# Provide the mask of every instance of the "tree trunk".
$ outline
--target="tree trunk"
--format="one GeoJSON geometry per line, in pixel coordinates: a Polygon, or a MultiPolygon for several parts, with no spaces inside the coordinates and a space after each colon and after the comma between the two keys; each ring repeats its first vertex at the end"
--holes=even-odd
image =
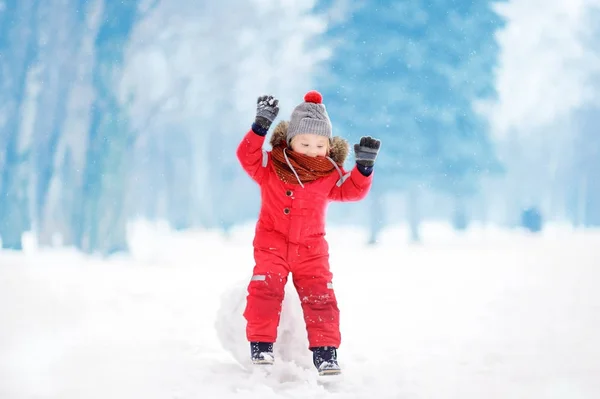
{"type": "Polygon", "coordinates": [[[29,201],[30,192],[29,181],[29,162],[31,155],[31,141],[29,129],[23,123],[23,109],[27,109],[27,85],[31,66],[35,59],[37,48],[37,29],[36,18],[37,2],[29,0],[7,3],[0,19],[0,69],[5,81],[3,91],[0,95],[0,114],[7,116],[0,126],[0,138],[5,138],[2,143],[0,158],[0,238],[4,249],[22,250],[22,234],[31,228],[29,201]]]}
{"type": "Polygon", "coordinates": [[[123,108],[118,100],[118,87],[113,86],[118,80],[121,69],[124,49],[136,20],[138,1],[120,2],[106,1],[103,12],[108,17],[104,18],[96,39],[96,62],[92,76],[95,93],[95,99],[92,108],[86,162],[83,176],[79,208],[81,218],[76,219],[76,245],[86,253],[98,253],[102,255],[109,255],[116,252],[127,251],[127,244],[125,202],[126,185],[129,170],[128,159],[134,139],[123,108]]]}
{"type": "Polygon", "coordinates": [[[380,189],[373,187],[374,188],[369,194],[371,198],[370,209],[370,215],[368,223],[369,230],[369,234],[368,245],[374,245],[378,242],[379,236],[384,226],[384,197],[383,193],[380,189]]]}
{"type": "Polygon", "coordinates": [[[458,231],[463,231],[467,229],[469,221],[468,218],[466,202],[465,198],[459,195],[455,196],[455,205],[453,211],[453,217],[452,224],[454,229],[458,231]]]}
{"type": "Polygon", "coordinates": [[[420,229],[421,219],[419,203],[419,191],[417,187],[413,186],[408,190],[407,203],[407,212],[409,228],[410,235],[409,239],[411,243],[420,243],[421,241],[420,229]]]}

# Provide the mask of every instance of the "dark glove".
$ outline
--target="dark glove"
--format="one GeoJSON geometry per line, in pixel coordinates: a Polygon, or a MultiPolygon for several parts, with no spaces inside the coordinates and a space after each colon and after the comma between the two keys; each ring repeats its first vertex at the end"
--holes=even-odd
{"type": "Polygon", "coordinates": [[[356,159],[356,163],[364,167],[372,168],[375,162],[378,153],[380,148],[381,142],[378,140],[369,136],[361,137],[359,144],[355,144],[354,147],[355,155],[356,159]]]}
{"type": "Polygon", "coordinates": [[[266,135],[267,132],[274,120],[277,116],[279,111],[278,103],[277,99],[270,95],[264,95],[257,98],[257,109],[255,121],[253,127],[256,133],[262,135],[266,135]]]}

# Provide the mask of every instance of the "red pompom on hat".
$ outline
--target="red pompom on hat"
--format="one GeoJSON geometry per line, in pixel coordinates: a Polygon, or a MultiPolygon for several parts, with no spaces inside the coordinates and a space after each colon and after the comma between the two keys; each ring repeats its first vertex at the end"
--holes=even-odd
{"type": "Polygon", "coordinates": [[[322,103],[322,96],[318,91],[312,90],[305,94],[304,99],[305,102],[320,104],[322,103]]]}

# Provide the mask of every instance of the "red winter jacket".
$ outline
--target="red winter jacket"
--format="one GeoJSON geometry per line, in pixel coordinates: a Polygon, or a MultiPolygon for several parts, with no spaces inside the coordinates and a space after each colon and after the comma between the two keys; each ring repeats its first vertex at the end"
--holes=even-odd
{"type": "MultiPolygon", "coordinates": [[[[330,201],[358,201],[366,196],[372,184],[373,173],[367,177],[361,174],[356,165],[349,173],[342,169],[340,173],[335,172],[330,175],[303,185],[284,183],[277,175],[270,159],[270,152],[262,148],[265,138],[249,130],[237,148],[237,156],[244,170],[261,186],[261,207],[256,229],[255,245],[268,246],[268,241],[273,239],[273,234],[285,239],[288,244],[304,244],[323,237],[325,233],[326,209],[330,201]]],[[[345,159],[349,150],[347,141],[334,136],[330,157],[341,165],[345,159]]],[[[287,122],[280,122],[275,129],[271,141],[272,146],[284,142],[287,134],[287,122]]]]}

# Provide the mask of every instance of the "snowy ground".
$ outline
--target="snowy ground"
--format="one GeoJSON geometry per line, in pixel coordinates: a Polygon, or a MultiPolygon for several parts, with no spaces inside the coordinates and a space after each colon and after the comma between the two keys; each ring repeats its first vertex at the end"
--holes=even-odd
{"type": "Polygon", "coordinates": [[[453,237],[438,229],[425,234],[426,243],[417,247],[405,246],[396,231],[388,231],[379,248],[363,248],[361,232],[336,230],[330,231],[334,284],[342,313],[343,343],[339,353],[345,379],[325,385],[306,364],[310,362],[294,292],[287,296],[281,331],[280,358],[294,361],[279,362],[270,376],[246,371],[235,359],[247,356],[241,316],[245,285],[252,269],[249,229],[239,231],[228,242],[211,233],[188,233],[181,236],[141,229],[133,237],[134,257],[101,262],[66,251],[30,251],[21,255],[0,252],[0,399],[48,398],[75,399],[86,398],[300,398],[507,398],[598,399],[600,388],[600,233],[576,233],[558,228],[538,238],[519,233],[473,232],[465,237],[453,237]]]}

